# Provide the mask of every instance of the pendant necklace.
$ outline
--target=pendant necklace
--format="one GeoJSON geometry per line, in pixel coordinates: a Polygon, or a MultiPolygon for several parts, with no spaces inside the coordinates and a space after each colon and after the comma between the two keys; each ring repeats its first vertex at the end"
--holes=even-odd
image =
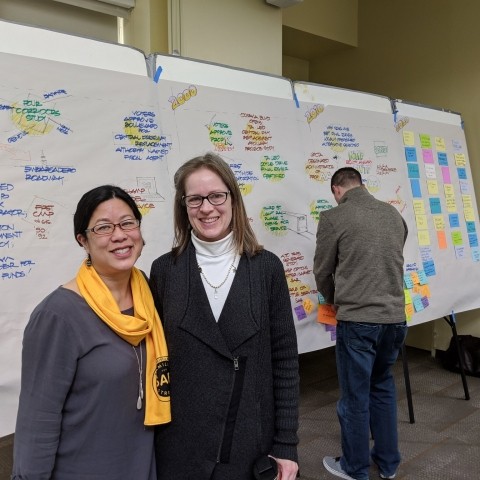
{"type": "Polygon", "coordinates": [[[143,360],[142,345],[141,341],[139,345],[140,355],[140,360],[139,358],[136,349],[134,345],[132,345],[133,350],[134,350],[137,361],[138,366],[139,378],[138,397],[136,406],[137,410],[141,410],[144,396],[143,387],[143,381],[142,377],[143,371],[143,360]]]}
{"type": "Polygon", "coordinates": [[[236,259],[236,255],[235,254],[233,261],[228,270],[226,276],[222,282],[218,285],[213,285],[206,277],[200,265],[197,262],[197,266],[200,273],[205,281],[210,287],[214,289],[214,298],[218,300],[218,289],[225,284],[229,276],[231,271],[236,272],[235,263],[236,259]]]}

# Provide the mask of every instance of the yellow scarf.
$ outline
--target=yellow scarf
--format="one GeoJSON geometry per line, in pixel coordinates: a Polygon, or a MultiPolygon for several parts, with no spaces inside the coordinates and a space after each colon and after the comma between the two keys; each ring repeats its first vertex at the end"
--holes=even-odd
{"type": "Polygon", "coordinates": [[[134,308],[134,316],[122,314],[110,291],[93,267],[88,267],[83,262],[77,274],[76,281],[82,296],[99,317],[119,336],[132,345],[137,346],[142,340],[146,338],[146,392],[145,417],[144,424],[149,426],[171,422],[170,404],[170,389],[168,363],[168,353],[163,330],[148,284],[140,270],[133,266],[130,283],[132,292],[134,308]]]}

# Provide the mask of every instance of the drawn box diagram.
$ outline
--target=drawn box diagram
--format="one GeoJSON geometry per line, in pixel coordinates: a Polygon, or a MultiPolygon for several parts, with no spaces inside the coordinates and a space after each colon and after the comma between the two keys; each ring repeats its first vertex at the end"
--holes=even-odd
{"type": "Polygon", "coordinates": [[[303,233],[308,231],[307,218],[306,214],[302,214],[291,212],[283,212],[284,217],[288,218],[289,224],[289,228],[294,231],[298,233],[303,233]]]}

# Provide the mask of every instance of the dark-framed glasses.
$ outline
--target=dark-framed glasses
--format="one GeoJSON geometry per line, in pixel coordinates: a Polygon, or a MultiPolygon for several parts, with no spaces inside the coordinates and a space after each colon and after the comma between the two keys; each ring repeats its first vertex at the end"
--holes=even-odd
{"type": "Polygon", "coordinates": [[[205,199],[212,205],[217,206],[221,205],[225,203],[228,197],[229,191],[225,192],[213,192],[206,196],[197,195],[193,195],[183,196],[182,199],[183,203],[188,207],[192,208],[196,208],[200,207],[203,203],[205,199]]]}
{"type": "Polygon", "coordinates": [[[128,231],[136,229],[140,226],[140,220],[136,219],[127,219],[115,224],[113,223],[106,223],[95,225],[94,227],[85,230],[85,233],[91,232],[97,235],[111,235],[114,231],[117,226],[124,231],[128,231]]]}

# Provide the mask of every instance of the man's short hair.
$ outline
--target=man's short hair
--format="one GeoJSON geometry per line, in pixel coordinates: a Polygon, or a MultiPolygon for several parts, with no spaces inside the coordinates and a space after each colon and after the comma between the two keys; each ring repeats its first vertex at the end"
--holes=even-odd
{"type": "Polygon", "coordinates": [[[346,167],[338,169],[331,178],[331,190],[333,194],[333,186],[339,186],[343,187],[352,186],[362,186],[362,179],[361,175],[359,171],[352,167],[346,167]]]}

